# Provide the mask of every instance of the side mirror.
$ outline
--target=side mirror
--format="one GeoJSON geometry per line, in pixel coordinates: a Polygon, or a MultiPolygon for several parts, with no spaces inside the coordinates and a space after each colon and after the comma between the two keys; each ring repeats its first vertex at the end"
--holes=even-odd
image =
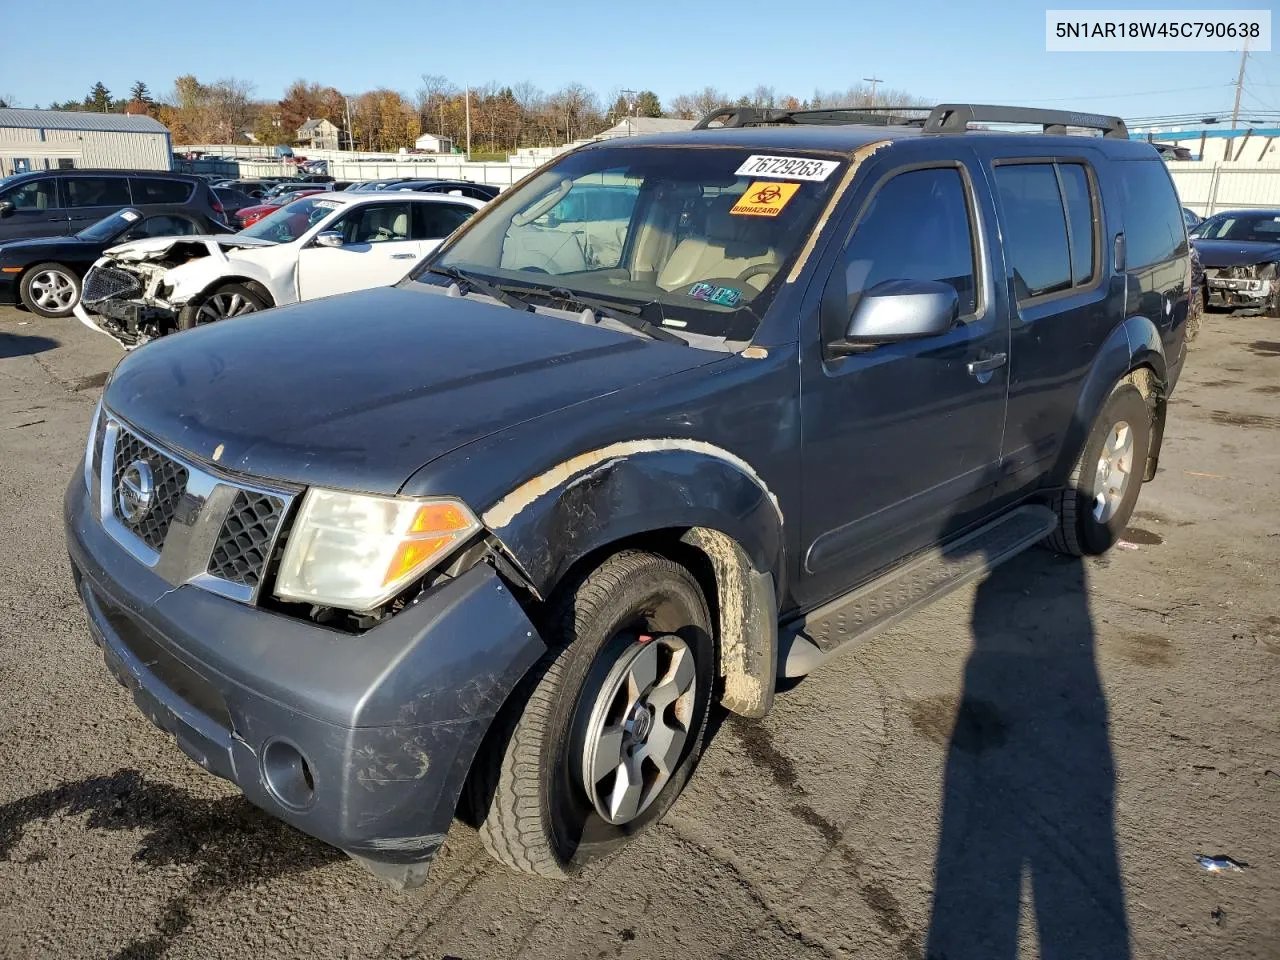
{"type": "Polygon", "coordinates": [[[344,241],[343,234],[339,231],[325,231],[318,234],[315,238],[315,244],[320,247],[339,248],[344,247],[344,241]]]}
{"type": "Polygon", "coordinates": [[[838,355],[849,354],[877,344],[936,336],[947,332],[956,324],[959,314],[959,297],[954,287],[943,282],[923,280],[888,280],[880,283],[863,293],[851,315],[843,339],[830,345],[831,352],[838,355]]]}
{"type": "Polygon", "coordinates": [[[0,218],[7,217],[13,214],[16,208],[12,201],[4,200],[6,201],[0,201],[0,218]]]}

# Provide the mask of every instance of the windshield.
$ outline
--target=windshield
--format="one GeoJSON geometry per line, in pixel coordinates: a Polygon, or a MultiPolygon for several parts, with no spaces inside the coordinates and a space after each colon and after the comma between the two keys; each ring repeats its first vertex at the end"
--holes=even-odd
{"type": "Polygon", "coordinates": [[[1220,239],[1250,242],[1264,242],[1273,243],[1280,242],[1280,216],[1271,214],[1266,216],[1250,215],[1226,215],[1203,221],[1191,231],[1193,236],[1204,239],[1220,239]]]}
{"type": "MultiPolygon", "coordinates": [[[[492,211],[450,245],[431,263],[522,288],[583,295],[649,311],[654,322],[678,331],[737,341],[749,340],[840,178],[844,160],[837,154],[766,156],[741,148],[679,147],[607,147],[574,152],[518,189],[500,197],[492,211]]],[[[449,283],[442,275],[425,271],[425,265],[412,276],[424,283],[449,283]]]]}
{"type": "Polygon", "coordinates": [[[106,241],[115,237],[140,219],[140,213],[132,209],[123,209],[102,219],[77,233],[78,238],[91,241],[106,241]]]}
{"type": "Polygon", "coordinates": [[[260,220],[240,231],[240,236],[272,241],[278,243],[288,243],[297,240],[313,226],[335,211],[341,209],[342,204],[331,200],[306,197],[280,207],[260,220]]]}

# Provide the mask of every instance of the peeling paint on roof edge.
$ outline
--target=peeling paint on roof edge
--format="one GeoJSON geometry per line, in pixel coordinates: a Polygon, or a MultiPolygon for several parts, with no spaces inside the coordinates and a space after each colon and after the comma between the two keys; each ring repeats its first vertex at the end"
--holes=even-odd
{"type": "Polygon", "coordinates": [[[724,449],[703,441],[667,438],[623,441],[581,454],[561,463],[517,487],[482,514],[482,521],[491,531],[505,527],[523,510],[538,499],[578,475],[604,462],[650,453],[680,451],[698,453],[715,458],[730,464],[748,476],[768,498],[781,521],[782,513],[778,500],[755,470],[748,462],[724,449]]]}

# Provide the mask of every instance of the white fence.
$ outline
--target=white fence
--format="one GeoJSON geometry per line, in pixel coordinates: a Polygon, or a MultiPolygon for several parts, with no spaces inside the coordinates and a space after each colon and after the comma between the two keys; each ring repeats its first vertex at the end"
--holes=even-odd
{"type": "Polygon", "coordinates": [[[1246,208],[1280,208],[1280,167],[1245,161],[1237,162],[1192,161],[1188,162],[1170,162],[1169,168],[1183,205],[1204,217],[1223,209],[1246,208]]]}

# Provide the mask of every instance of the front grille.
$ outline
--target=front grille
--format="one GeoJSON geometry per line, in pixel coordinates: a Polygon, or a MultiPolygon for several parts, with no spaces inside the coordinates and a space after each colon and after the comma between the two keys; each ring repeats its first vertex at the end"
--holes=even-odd
{"type": "Polygon", "coordinates": [[[237,495],[224,521],[209,563],[208,573],[217,578],[255,588],[261,583],[271,546],[284,513],[285,503],[281,498],[242,489],[237,495]]]}
{"type": "Polygon", "coordinates": [[[82,286],[82,301],[87,304],[93,304],[108,299],[122,297],[132,297],[142,292],[142,284],[138,277],[123,270],[110,267],[95,267],[86,274],[82,286]]]}
{"type": "Polygon", "coordinates": [[[186,489],[189,475],[186,467],[152,448],[121,426],[115,444],[112,479],[112,508],[120,522],[155,552],[161,551],[176,509],[186,489]],[[145,461],[151,470],[154,487],[152,506],[139,518],[131,522],[122,515],[119,502],[124,473],[131,464],[139,460],[145,461]]]}

